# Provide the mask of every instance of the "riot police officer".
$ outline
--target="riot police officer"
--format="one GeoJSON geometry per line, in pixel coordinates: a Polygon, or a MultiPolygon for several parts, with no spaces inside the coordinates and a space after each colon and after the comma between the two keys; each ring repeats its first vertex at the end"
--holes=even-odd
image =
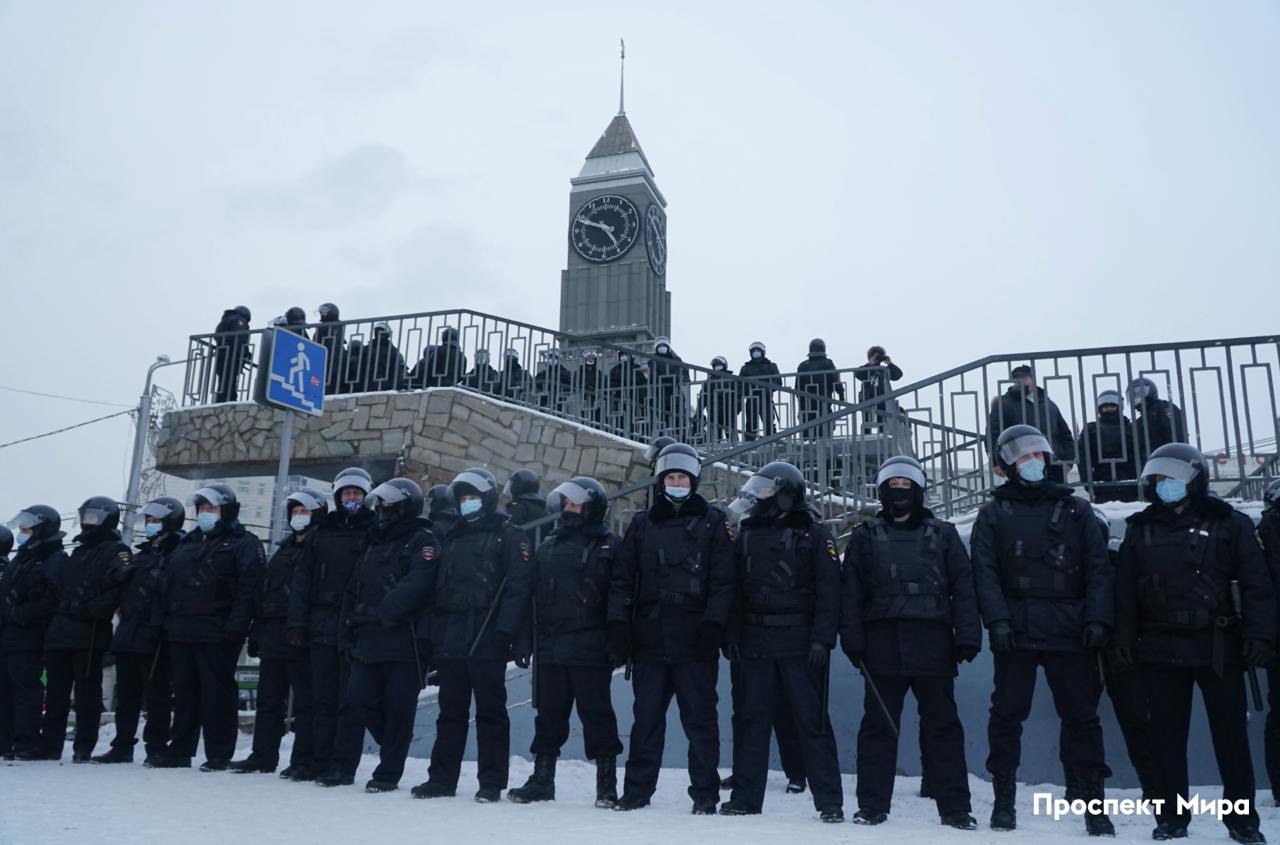
{"type": "Polygon", "coordinates": [[[859,524],[846,549],[843,578],[842,645],[850,661],[865,674],[864,714],[858,736],[856,824],[881,824],[889,815],[897,757],[897,731],[906,691],[913,691],[919,712],[924,775],[943,824],[966,831],[977,828],[971,810],[963,732],[953,692],[958,663],[973,661],[981,646],[981,628],[969,557],[953,524],[938,519],[923,505],[928,480],[916,459],[899,455],[883,462],[876,478],[881,509],[878,517],[859,524]],[[873,683],[889,713],[882,710],[871,687],[873,683]]]}
{"type": "Polygon", "coordinates": [[[279,761],[279,746],[284,734],[290,701],[295,736],[288,766],[280,773],[282,778],[294,781],[314,780],[314,706],[309,656],[304,637],[288,637],[288,622],[292,585],[296,571],[310,553],[316,527],[327,513],[327,503],[321,495],[305,488],[286,497],[284,509],[290,532],[267,562],[260,588],[255,592],[253,622],[249,634],[249,656],[260,658],[253,745],[249,757],[229,764],[230,771],[241,773],[274,773],[279,761]]]}
{"type": "Polygon", "coordinates": [[[653,505],[634,516],[617,550],[609,603],[609,649],[615,666],[633,658],[634,717],[623,794],[614,809],[626,811],[648,806],[656,786],[662,759],[667,711],[674,694],[689,745],[690,794],[694,814],[715,814],[718,796],[719,738],[716,689],[719,651],[734,603],[732,542],[724,513],[696,493],[702,463],[694,449],[676,442],[663,448],[655,461],[653,505]]]}
{"type": "Polygon", "coordinates": [[[60,759],[65,741],[73,688],[76,714],[73,763],[89,763],[98,737],[102,708],[102,661],[112,635],[111,621],[119,601],[122,568],[128,566],[132,556],[118,534],[119,506],[110,497],[92,496],[78,509],[81,531],[73,540],[77,544],[69,558],[48,567],[46,574],[60,597],[45,632],[46,698],[41,743],[48,759],[60,759]]]}
{"type": "Polygon", "coordinates": [[[742,520],[732,552],[741,613],[735,615],[726,639],[730,660],[742,662],[735,681],[743,688],[735,703],[742,707],[740,743],[735,744],[732,797],[719,808],[722,815],[760,814],[764,798],[770,740],[779,693],[786,697],[798,730],[805,772],[815,805],[823,822],[843,822],[843,794],[836,747],[826,714],[830,650],[835,646],[840,617],[840,562],[833,537],[815,518],[806,501],[806,485],[800,470],[782,461],[766,464],[743,485],[739,498],[730,505],[730,513],[742,520]]]}
{"type": "MultiPolygon", "coordinates": [[[[995,673],[988,730],[989,750],[987,766],[993,777],[995,801],[991,817],[992,830],[1013,830],[1016,826],[1016,771],[1020,762],[1022,724],[1029,715],[1038,667],[1043,667],[1061,722],[1059,754],[1068,776],[1068,789],[1085,801],[1103,798],[1103,781],[1108,774],[1097,707],[1101,691],[1096,650],[1107,644],[1115,625],[1114,570],[1107,558],[1106,542],[1087,502],[1072,495],[1071,487],[1048,479],[1045,470],[1054,453],[1041,431],[1029,425],[1015,425],[1005,429],[997,438],[995,460],[1007,482],[994,490],[992,500],[982,506],[974,524],[971,547],[979,607],[989,633],[995,673]]],[[[1114,835],[1114,828],[1104,813],[1086,814],[1086,827],[1090,835],[1114,835]]]]}
{"type": "Polygon", "coordinates": [[[535,734],[530,750],[534,757],[534,770],[524,786],[509,791],[508,798],[520,804],[555,799],[555,763],[569,734],[571,709],[576,705],[581,722],[587,759],[595,762],[597,774],[596,806],[607,808],[616,802],[616,759],[622,750],[610,694],[612,670],[607,651],[606,613],[616,539],[605,524],[609,507],[604,487],[590,477],[576,477],[556,487],[548,497],[548,507],[558,518],[554,528],[534,556],[532,602],[535,734]]]}
{"type": "Polygon", "coordinates": [[[449,797],[455,794],[468,731],[470,700],[475,696],[478,757],[478,802],[489,803],[499,800],[509,777],[510,725],[506,707],[505,671],[508,659],[528,668],[528,655],[515,649],[522,642],[531,587],[530,548],[525,537],[498,507],[499,486],[491,473],[483,468],[470,468],[459,474],[449,486],[461,514],[444,541],[444,559],[433,602],[431,620],[433,663],[439,685],[437,729],[427,781],[413,788],[415,798],[449,797]]]}
{"type": "MultiPolygon", "coordinates": [[[[344,724],[337,717],[346,693],[350,670],[349,656],[339,650],[339,619],[343,597],[352,573],[364,549],[374,513],[364,506],[373,486],[369,474],[361,468],[353,467],[342,470],[333,480],[333,508],[319,517],[312,513],[312,537],[294,567],[290,593],[287,637],[291,648],[308,646],[314,716],[312,766],[318,784],[327,787],[354,783],[354,766],[347,771],[338,766],[335,750],[345,742],[338,735],[344,724]]],[[[347,719],[345,729],[355,735],[344,745],[359,744],[364,735],[357,719],[347,719]]]]}
{"type": "MultiPolygon", "coordinates": [[[[547,515],[547,503],[540,490],[541,481],[538,475],[530,469],[522,468],[515,471],[508,480],[502,491],[501,506],[509,515],[514,526],[521,527],[547,515]]],[[[537,547],[541,538],[547,534],[546,527],[541,526],[523,530],[532,550],[537,547]]]]}
{"type": "Polygon", "coordinates": [[[133,762],[139,717],[145,703],[146,721],[143,736],[146,759],[155,763],[164,752],[170,735],[172,704],[168,652],[160,626],[156,624],[156,605],[166,558],[184,537],[185,510],[182,501],[172,497],[158,497],[141,509],[146,539],[139,544],[130,564],[120,572],[123,578],[118,611],[119,621],[111,641],[111,651],[115,658],[116,734],[109,750],[93,758],[93,762],[108,764],[133,762]]]}
{"type": "MultiPolygon", "coordinates": [[[[358,718],[380,746],[380,760],[365,788],[370,794],[397,790],[412,738],[418,693],[423,687],[425,635],[420,626],[422,614],[430,599],[441,556],[441,547],[422,512],[424,501],[420,487],[409,479],[395,478],[374,488],[365,501],[376,517],[368,545],[354,571],[344,598],[339,637],[342,648],[351,651],[350,679],[340,721],[358,718]]],[[[353,775],[359,761],[363,734],[343,726],[338,730],[342,747],[336,750],[336,769],[353,775]]]]}
{"type": "Polygon", "coordinates": [[[187,502],[196,512],[197,528],[179,542],[167,559],[161,590],[165,629],[169,643],[174,701],[174,726],[167,754],[152,764],[162,768],[189,768],[202,732],[206,757],[200,771],[224,771],[230,763],[238,730],[238,687],[235,676],[238,658],[252,619],[253,596],[259,585],[265,558],[261,541],[246,531],[238,519],[240,505],[233,491],[226,484],[214,483],[198,489],[187,502]]]}
{"type": "Polygon", "coordinates": [[[20,511],[10,524],[17,528],[17,552],[0,573],[0,653],[6,670],[0,687],[11,721],[13,755],[19,760],[40,760],[47,756],[40,742],[43,662],[46,624],[58,600],[58,591],[48,575],[68,559],[61,545],[66,533],[60,530],[61,519],[57,510],[47,505],[37,504],[20,511]]]}
{"type": "Polygon", "coordinates": [[[449,490],[449,486],[444,484],[438,484],[431,487],[427,492],[427,501],[428,513],[433,525],[433,532],[440,538],[446,537],[454,522],[458,519],[457,506],[449,490]]]}
{"type": "Polygon", "coordinates": [[[1153,451],[1140,474],[1144,496],[1152,504],[1129,518],[1119,562],[1117,655],[1122,663],[1138,662],[1148,691],[1152,733],[1157,738],[1152,751],[1164,804],[1152,837],[1159,840],[1186,837],[1190,816],[1177,806],[1177,797],[1189,797],[1186,749],[1194,687],[1200,687],[1226,800],[1249,803],[1249,813],[1221,816],[1233,840],[1243,843],[1264,843],[1254,802],[1255,786],[1246,728],[1245,667],[1262,666],[1272,658],[1277,619],[1274,587],[1250,519],[1209,493],[1207,460],[1195,447],[1173,442],[1153,451]]]}
{"type": "MultiPolygon", "coordinates": [[[[1280,704],[1280,667],[1273,663],[1267,670],[1268,692],[1268,711],[1265,723],[1265,761],[1275,805],[1280,807],[1280,716],[1276,709],[1280,704]]],[[[1280,479],[1274,479],[1268,485],[1263,494],[1264,510],[1256,532],[1264,548],[1274,585],[1280,590],[1280,479]]]]}

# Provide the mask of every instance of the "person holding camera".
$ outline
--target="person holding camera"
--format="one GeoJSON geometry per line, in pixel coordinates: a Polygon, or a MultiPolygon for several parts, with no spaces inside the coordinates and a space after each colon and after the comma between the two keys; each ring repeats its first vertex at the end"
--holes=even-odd
{"type": "MultiPolygon", "coordinates": [[[[870,401],[889,392],[890,382],[900,380],[903,376],[903,372],[892,360],[882,345],[872,345],[867,352],[867,365],[855,370],[854,375],[862,384],[859,395],[859,402],[870,401]]],[[[882,402],[864,411],[864,434],[874,429],[883,429],[887,403],[882,402]]]]}

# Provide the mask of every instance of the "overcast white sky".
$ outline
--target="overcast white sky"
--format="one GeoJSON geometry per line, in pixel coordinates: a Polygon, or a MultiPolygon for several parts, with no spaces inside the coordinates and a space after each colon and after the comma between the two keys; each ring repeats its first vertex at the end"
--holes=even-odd
{"type": "MultiPolygon", "coordinates": [[[[121,403],[136,402],[147,364],[161,351],[181,358],[188,334],[211,331],[224,307],[249,304],[259,325],[289,306],[335,301],[348,317],[465,306],[554,327],[565,258],[568,181],[617,108],[617,38],[628,39],[627,110],[668,201],[674,347],[699,364],[722,352],[737,364],[754,338],[786,369],[802,360],[809,337],[823,335],[838,365],[856,366],[870,342],[884,343],[912,380],[986,354],[1005,351],[1262,334],[1280,329],[1280,6],[1273,2],[1106,2],[558,3],[0,2],[0,287],[7,313],[0,335],[0,385],[121,403]]],[[[123,495],[131,432],[126,418],[0,451],[0,520],[38,500],[70,512],[89,494],[123,495]]],[[[0,443],[108,413],[112,409],[0,391],[0,443]]],[[[180,385],[177,367],[160,383],[180,385]]]]}

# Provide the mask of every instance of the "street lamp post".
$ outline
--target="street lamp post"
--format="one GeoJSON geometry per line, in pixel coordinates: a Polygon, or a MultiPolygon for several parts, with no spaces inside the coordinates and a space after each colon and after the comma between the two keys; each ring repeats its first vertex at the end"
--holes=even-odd
{"type": "Polygon", "coordinates": [[[139,401],[135,431],[135,437],[129,479],[125,499],[125,516],[122,531],[122,539],[127,545],[132,543],[136,515],[141,506],[137,500],[140,492],[140,478],[152,403],[152,382],[155,371],[163,367],[186,363],[188,359],[173,361],[166,355],[161,354],[148,368],[143,392],[139,401]]]}

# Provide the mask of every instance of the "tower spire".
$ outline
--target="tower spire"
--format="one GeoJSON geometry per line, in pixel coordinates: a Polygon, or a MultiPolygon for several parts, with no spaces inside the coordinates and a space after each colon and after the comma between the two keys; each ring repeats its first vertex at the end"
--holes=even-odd
{"type": "Polygon", "coordinates": [[[620,79],[619,102],[619,115],[625,115],[624,99],[625,87],[625,41],[620,38],[620,45],[621,49],[620,56],[620,79]]]}

